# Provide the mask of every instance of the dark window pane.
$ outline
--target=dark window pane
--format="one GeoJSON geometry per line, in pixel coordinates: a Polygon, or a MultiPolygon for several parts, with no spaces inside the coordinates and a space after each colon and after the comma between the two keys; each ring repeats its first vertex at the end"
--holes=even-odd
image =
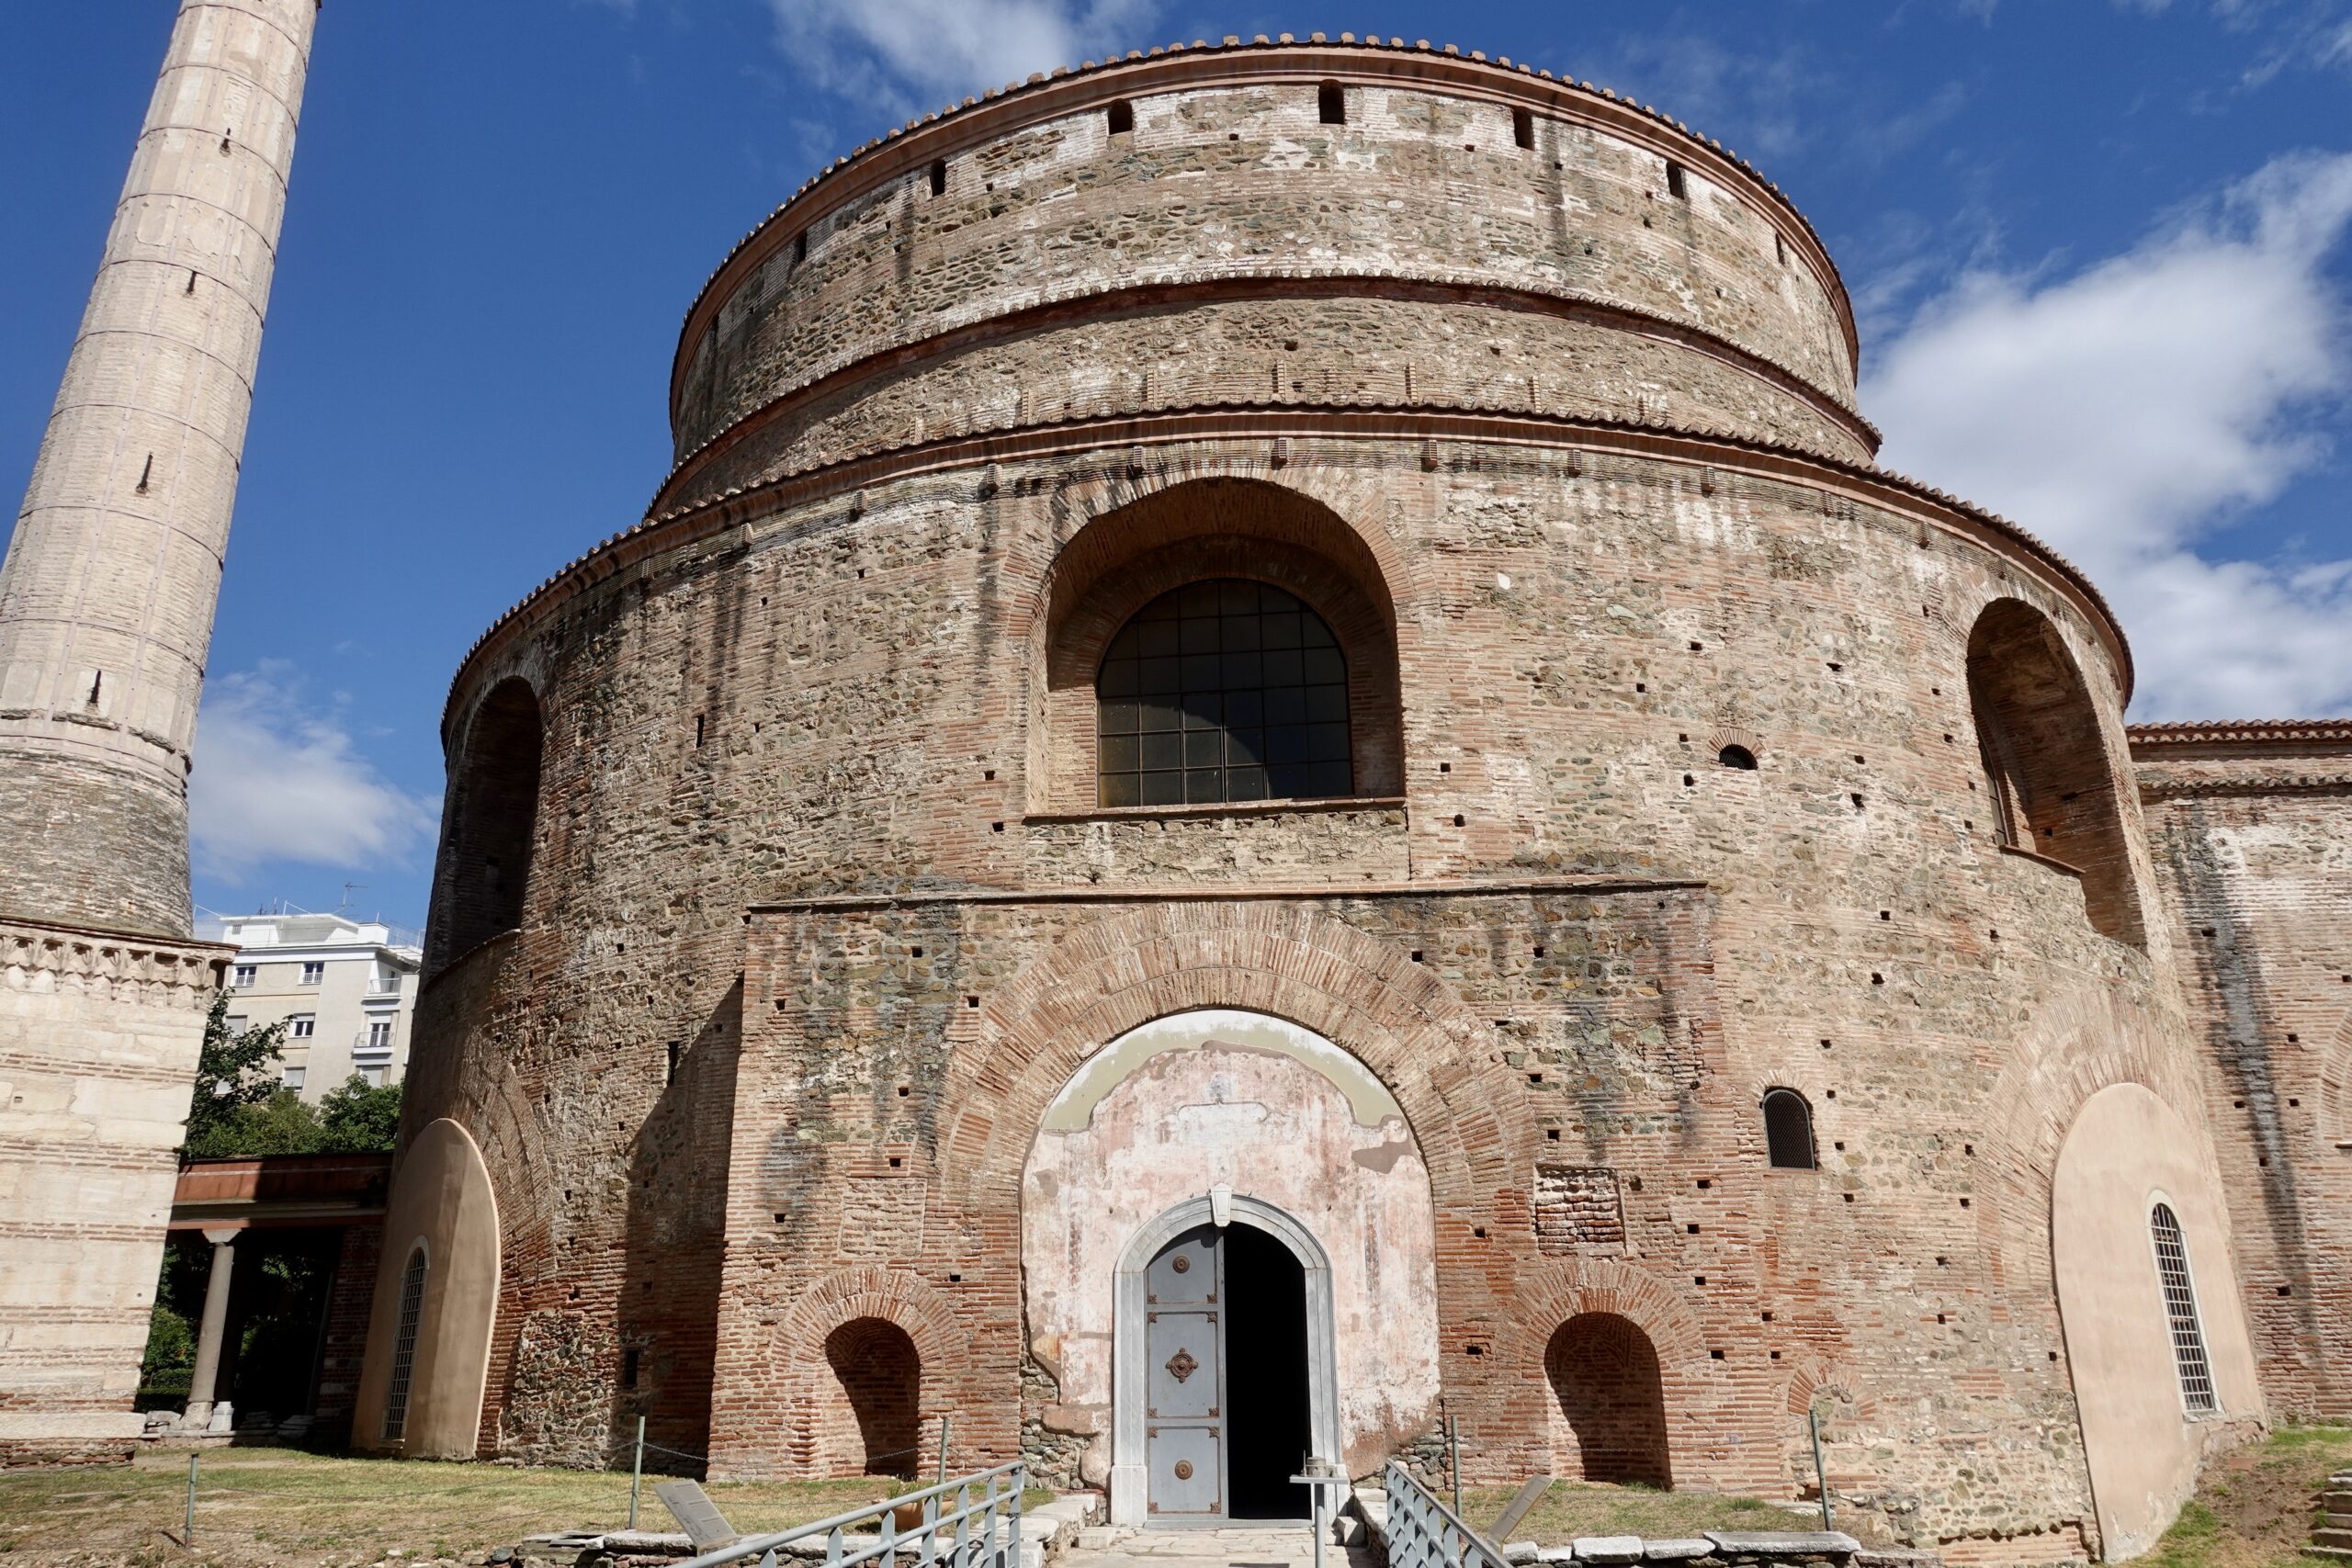
{"type": "Polygon", "coordinates": [[[1240,580],[1210,580],[1185,585],[1151,602],[1114,636],[1098,675],[1098,796],[1104,805],[1162,805],[1344,795],[1353,786],[1345,660],[1329,626],[1315,612],[1283,591],[1240,580]]]}

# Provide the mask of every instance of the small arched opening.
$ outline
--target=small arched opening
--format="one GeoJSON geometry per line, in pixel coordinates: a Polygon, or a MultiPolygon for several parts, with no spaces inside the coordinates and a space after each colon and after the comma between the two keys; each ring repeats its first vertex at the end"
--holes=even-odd
{"type": "Polygon", "coordinates": [[[475,711],[451,778],[447,823],[436,876],[433,939],[435,966],[519,924],[533,857],[541,776],[544,731],[539,703],[527,682],[512,677],[493,687],[475,711]]]}
{"type": "Polygon", "coordinates": [[[1720,766],[1738,771],[1756,771],[1758,764],[1755,752],[1747,747],[1735,743],[1724,746],[1717,754],[1720,766]]]}
{"type": "Polygon", "coordinates": [[[822,1452],[828,1472],[838,1475],[869,1474],[910,1477],[917,1473],[921,1447],[921,1363],[911,1336],[897,1325],[877,1317],[861,1317],[841,1324],[827,1336],[823,1348],[831,1384],[822,1423],[822,1452]]]}
{"type": "Polygon", "coordinates": [[[2049,617],[2019,601],[2005,598],[1988,605],[1976,621],[1968,644],[1967,671],[1973,716],[1991,797],[1987,807],[2003,844],[2058,862],[2081,876],[2088,920],[2100,934],[2144,948],[2144,927],[2124,828],[2124,807],[2098,715],[2080,671],[2049,617]]]}
{"type": "Polygon", "coordinates": [[[1762,1096],[1761,1106],[1767,1138],[1769,1164],[1776,1169],[1816,1169],[1817,1153],[1809,1102],[1802,1093],[1786,1088],[1772,1088],[1762,1096]]]}
{"type": "Polygon", "coordinates": [[[1545,1368],[1555,1407],[1553,1469],[1556,1475],[1596,1482],[1641,1484],[1664,1489],[1672,1485],[1660,1365],[1654,1345],[1639,1325],[1613,1313],[1589,1312],[1572,1316],[1555,1332],[1546,1348],[1545,1368]]]}

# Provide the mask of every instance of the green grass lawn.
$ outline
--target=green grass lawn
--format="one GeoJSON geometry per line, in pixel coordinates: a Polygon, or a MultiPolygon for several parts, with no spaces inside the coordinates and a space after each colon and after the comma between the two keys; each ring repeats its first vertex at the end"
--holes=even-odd
{"type": "MultiPolygon", "coordinates": [[[[1510,1536],[1547,1545],[1566,1544],[1578,1536],[1635,1535],[1649,1538],[1690,1537],[1705,1530],[1804,1530],[1819,1529],[1818,1512],[1743,1496],[1562,1481],[1555,1483],[1510,1536]]],[[[1514,1497],[1516,1489],[1473,1489],[1464,1492],[1464,1515],[1469,1523],[1482,1529],[1488,1528],[1514,1497]]],[[[1853,1521],[1840,1520],[1839,1525],[1854,1533],[1853,1521]]]]}
{"type": "Polygon", "coordinates": [[[2264,1442],[2249,1446],[2210,1468],[2196,1495],[2154,1551],[2142,1560],[2152,1568],[2313,1568],[2313,1560],[2300,1555],[2312,1525],[2312,1498],[2331,1473],[2352,1469],[2352,1426],[2299,1426],[2283,1427],[2264,1442]]]}
{"type": "MultiPolygon", "coordinates": [[[[451,1558],[479,1564],[492,1548],[514,1545],[524,1536],[558,1530],[618,1529],[627,1522],[630,1481],[627,1473],[328,1457],[288,1450],[239,1447],[201,1454],[195,1551],[178,1548],[188,1465],[186,1453],[143,1454],[130,1467],[87,1467],[0,1473],[0,1566],[117,1562],[176,1568],[375,1563],[396,1549],[408,1558],[451,1558]]],[[[751,1533],[783,1529],[888,1497],[915,1483],[878,1477],[838,1481],[707,1483],[706,1489],[732,1524],[751,1533]]],[[[659,1477],[646,1478],[639,1527],[664,1531],[676,1529],[650,1489],[659,1477]]],[[[1033,1504],[1050,1495],[1032,1489],[1033,1504]]]]}

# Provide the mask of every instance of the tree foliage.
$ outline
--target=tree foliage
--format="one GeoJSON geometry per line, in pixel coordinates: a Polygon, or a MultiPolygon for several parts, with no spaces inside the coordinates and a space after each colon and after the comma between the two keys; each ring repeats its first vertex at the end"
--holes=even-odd
{"type": "Polygon", "coordinates": [[[401,1100],[401,1085],[372,1086],[356,1074],[341,1087],[326,1094],[322,1104],[320,1153],[385,1152],[394,1147],[401,1100]]]}
{"type": "Polygon", "coordinates": [[[208,1016],[189,1110],[185,1152],[195,1156],[239,1152],[220,1145],[237,1141],[232,1131],[249,1109],[265,1104],[280,1091],[275,1066],[282,1057],[286,1029],[284,1021],[232,1032],[228,1020],[229,995],[225,991],[216,996],[208,1016]]]}
{"type": "Polygon", "coordinates": [[[232,1032],[227,1022],[227,994],[216,998],[208,1020],[183,1151],[188,1157],[249,1157],[294,1154],[388,1152],[394,1146],[401,1092],[399,1085],[373,1087],[356,1074],[314,1108],[280,1084],[276,1069],[284,1051],[284,1022],[232,1032]]]}

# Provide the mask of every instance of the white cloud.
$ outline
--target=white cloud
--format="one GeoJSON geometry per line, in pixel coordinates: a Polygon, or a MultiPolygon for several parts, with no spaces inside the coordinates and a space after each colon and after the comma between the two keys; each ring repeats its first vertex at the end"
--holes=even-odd
{"type": "Polygon", "coordinates": [[[2214,558],[2211,538],[2326,460],[2352,385],[2352,311],[2328,275],[2329,257],[2352,223],[2352,153],[2285,155],[2212,201],[2175,217],[2134,250],[2056,278],[1977,269],[1923,309],[1874,363],[1864,403],[1888,434],[1883,461],[2004,512],[2083,565],[2116,604],[2133,644],[2142,682],[2134,714],[2149,716],[2282,716],[2352,708],[2352,537],[2329,541],[2318,560],[2214,558]]]}
{"type": "Polygon", "coordinates": [[[1159,12],[1159,0],[768,0],[778,20],[783,48],[794,62],[830,90],[888,96],[884,78],[944,99],[1021,81],[1033,73],[1080,63],[1119,44],[1159,12]]]}
{"type": "Polygon", "coordinates": [[[189,802],[193,857],[198,871],[232,885],[267,863],[289,863],[347,868],[406,864],[415,849],[431,844],[438,818],[435,806],[389,783],[357,750],[338,714],[307,711],[302,682],[288,663],[266,660],[255,669],[210,680],[200,708],[189,802]]]}

